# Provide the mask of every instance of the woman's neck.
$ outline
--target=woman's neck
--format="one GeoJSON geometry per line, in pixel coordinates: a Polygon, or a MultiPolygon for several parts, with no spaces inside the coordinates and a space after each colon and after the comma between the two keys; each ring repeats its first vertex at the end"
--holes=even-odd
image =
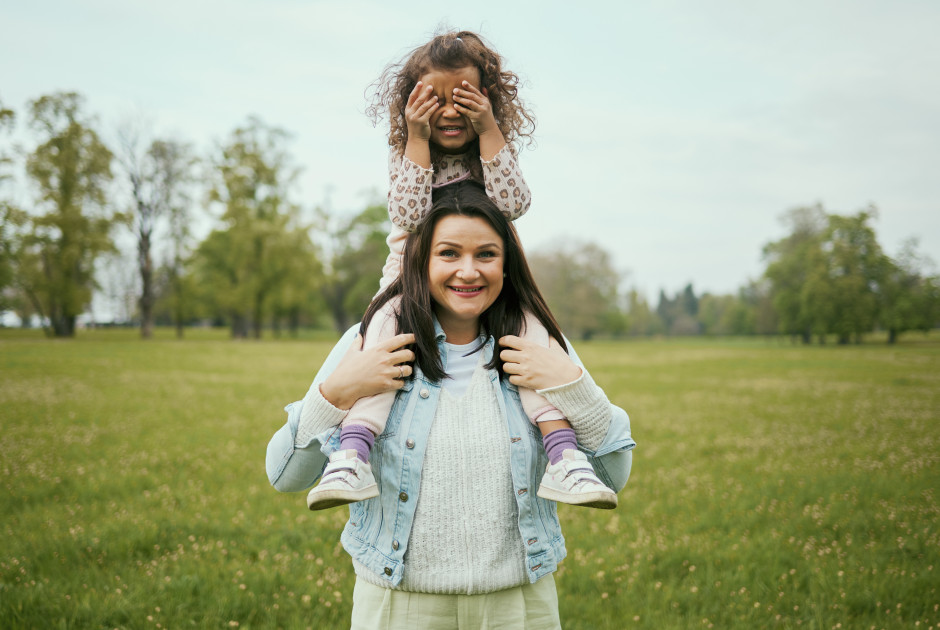
{"type": "Polygon", "coordinates": [[[454,345],[463,345],[471,343],[479,336],[480,328],[479,318],[472,320],[456,320],[449,318],[445,315],[442,317],[440,313],[437,313],[438,321],[445,335],[447,342],[454,345]]]}

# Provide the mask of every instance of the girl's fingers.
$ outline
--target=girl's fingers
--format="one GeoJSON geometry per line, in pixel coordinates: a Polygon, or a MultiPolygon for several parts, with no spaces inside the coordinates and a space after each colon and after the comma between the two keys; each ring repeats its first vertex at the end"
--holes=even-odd
{"type": "Polygon", "coordinates": [[[437,108],[439,104],[437,98],[437,96],[433,96],[420,106],[417,110],[417,117],[422,118],[429,115],[437,108]]]}
{"type": "Polygon", "coordinates": [[[409,96],[407,103],[407,105],[412,105],[419,96],[420,95],[423,84],[419,81],[415,86],[409,96]]]}

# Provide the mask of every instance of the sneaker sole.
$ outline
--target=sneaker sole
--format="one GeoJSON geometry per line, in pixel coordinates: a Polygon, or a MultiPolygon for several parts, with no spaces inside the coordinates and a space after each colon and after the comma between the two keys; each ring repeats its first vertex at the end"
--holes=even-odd
{"type": "Polygon", "coordinates": [[[599,491],[580,494],[572,494],[541,486],[537,492],[537,496],[543,499],[549,500],[569,505],[598,509],[613,509],[617,507],[618,503],[617,495],[609,491],[599,491]]]}
{"type": "Polygon", "coordinates": [[[313,511],[332,508],[338,506],[361,501],[379,496],[377,484],[372,485],[355,491],[340,489],[326,490],[318,492],[316,488],[309,493],[307,499],[308,508],[313,511]]]}

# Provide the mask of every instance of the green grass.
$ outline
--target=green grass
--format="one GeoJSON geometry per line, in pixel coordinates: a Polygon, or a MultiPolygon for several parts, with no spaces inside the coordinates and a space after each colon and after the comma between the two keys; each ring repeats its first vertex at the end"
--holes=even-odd
{"type": "MultiPolygon", "coordinates": [[[[630,412],[638,445],[632,477],[615,512],[561,508],[569,555],[556,575],[564,628],[940,628],[940,503],[940,339],[914,337],[897,346],[801,347],[760,340],[705,340],[578,344],[579,353],[611,398],[630,412]]],[[[348,628],[353,571],[338,541],[346,510],[309,513],[302,495],[277,494],[267,483],[262,462],[267,441],[284,420],[283,405],[302,396],[331,343],[318,339],[231,343],[223,332],[202,331],[179,343],[163,329],[152,342],[139,342],[133,330],[84,331],[73,341],[54,341],[16,331],[0,331],[0,515],[0,628],[348,628]]]]}

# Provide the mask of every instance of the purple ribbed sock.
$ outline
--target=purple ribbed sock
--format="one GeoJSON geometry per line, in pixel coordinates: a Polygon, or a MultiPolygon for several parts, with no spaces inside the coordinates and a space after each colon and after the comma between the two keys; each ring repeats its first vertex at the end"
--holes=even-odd
{"type": "Polygon", "coordinates": [[[361,425],[348,425],[341,428],[340,443],[340,450],[352,449],[356,451],[359,459],[368,464],[370,452],[375,440],[375,436],[369,428],[361,425]]]}
{"type": "Polygon", "coordinates": [[[569,449],[577,449],[576,436],[574,430],[570,428],[556,429],[543,437],[543,444],[551,464],[557,464],[563,455],[563,451],[569,449]]]}

